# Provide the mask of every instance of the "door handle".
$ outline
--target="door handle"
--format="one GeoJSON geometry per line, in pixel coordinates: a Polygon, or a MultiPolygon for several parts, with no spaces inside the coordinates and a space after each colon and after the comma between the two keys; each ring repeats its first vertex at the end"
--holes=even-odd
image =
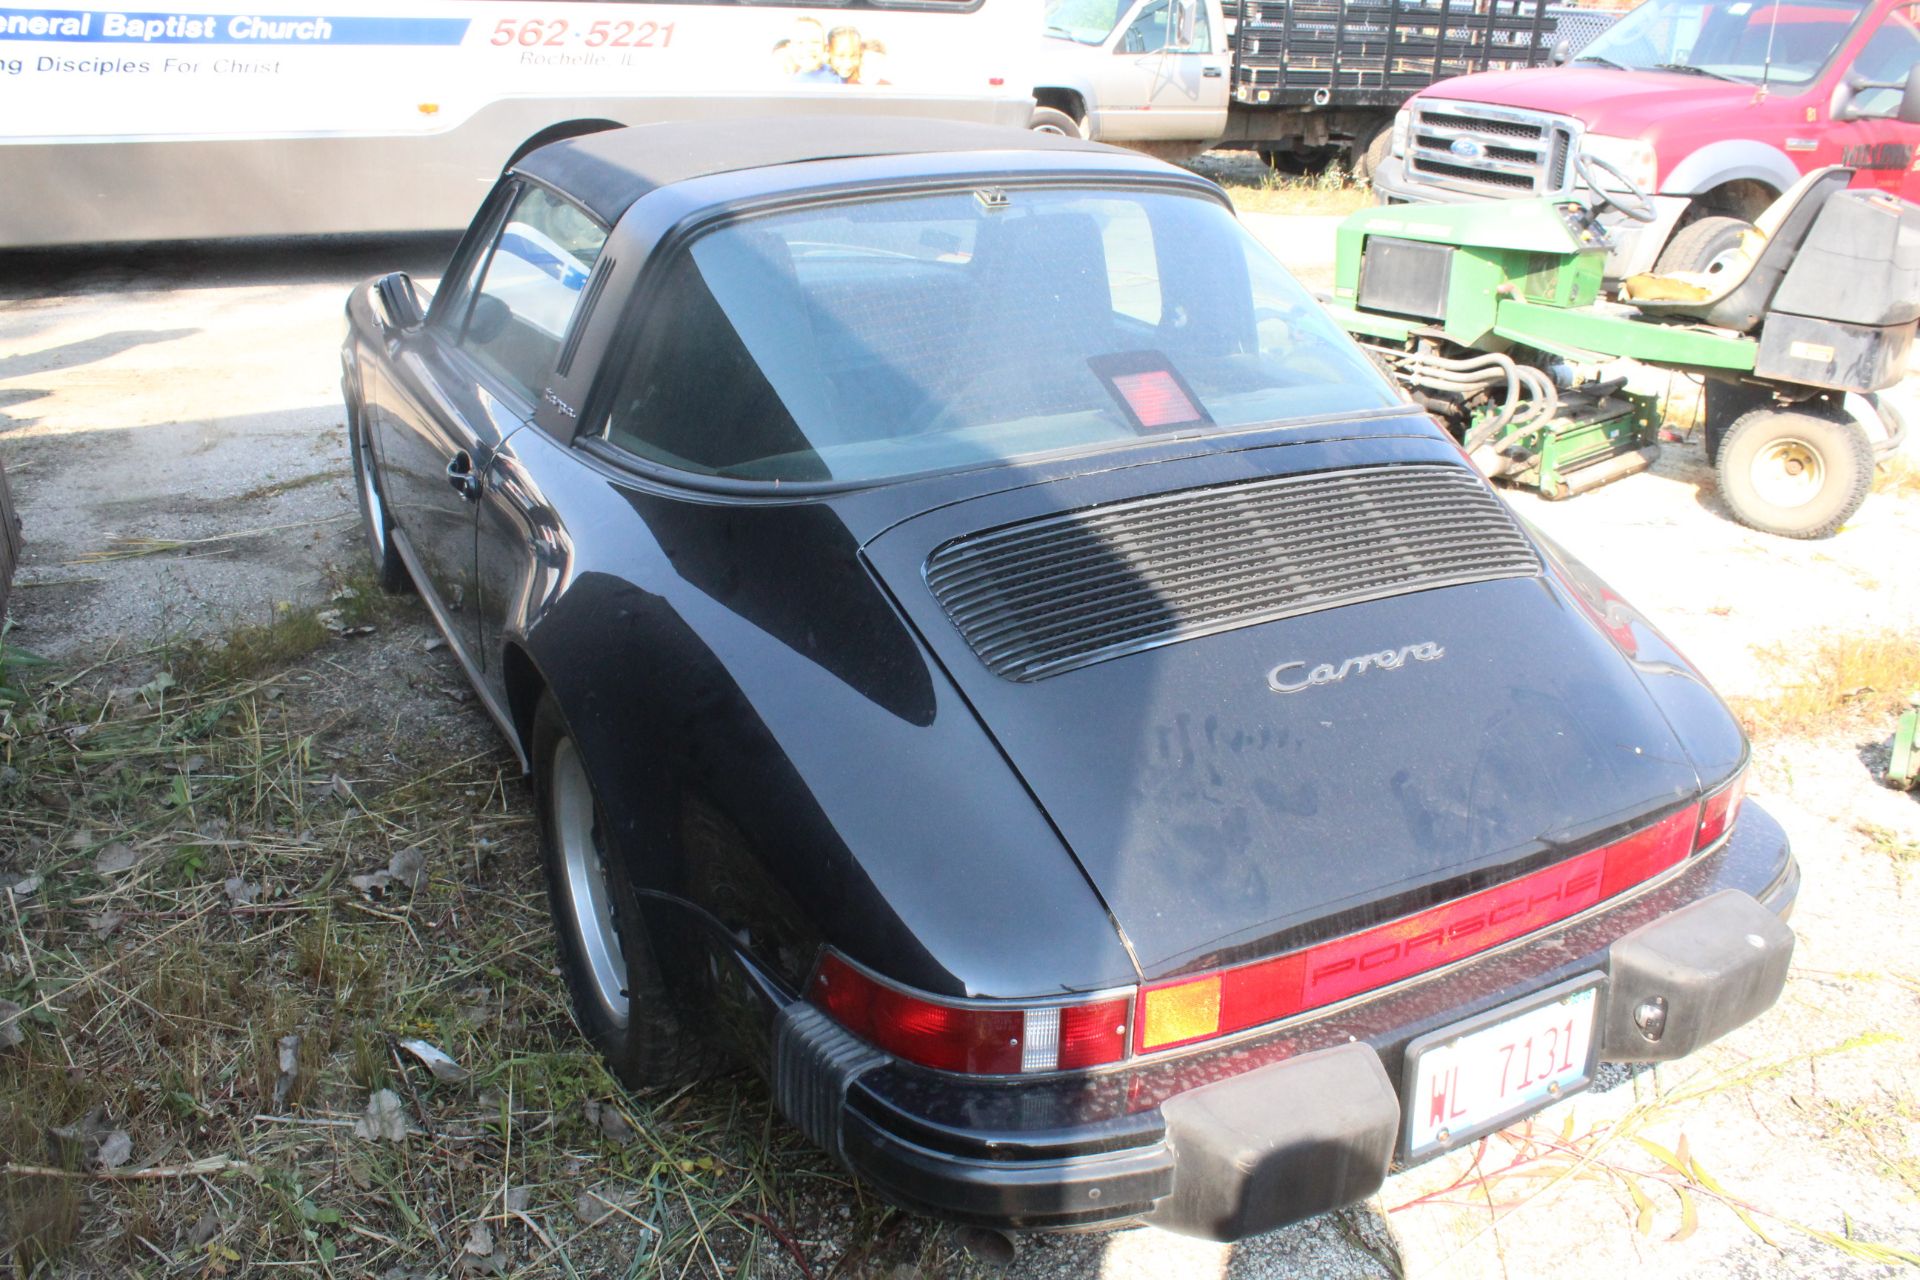
{"type": "Polygon", "coordinates": [[[1221,67],[1213,66],[1202,68],[1202,76],[1206,78],[1220,78],[1223,72],[1221,67]]]}
{"type": "Polygon", "coordinates": [[[469,453],[463,450],[455,453],[446,466],[446,476],[453,490],[468,501],[478,500],[481,492],[481,480],[473,468],[473,461],[469,453]]]}

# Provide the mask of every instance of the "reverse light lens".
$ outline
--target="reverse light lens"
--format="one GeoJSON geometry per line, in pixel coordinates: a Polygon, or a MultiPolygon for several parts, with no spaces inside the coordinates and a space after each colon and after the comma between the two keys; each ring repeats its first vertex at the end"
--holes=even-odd
{"type": "Polygon", "coordinates": [[[1075,1006],[1026,1009],[997,1002],[944,1002],[927,999],[883,982],[830,951],[822,956],[811,986],[811,1000],[848,1031],[897,1057],[938,1070],[967,1074],[1010,1075],[1089,1067],[1120,1060],[1125,1056],[1127,1020],[1132,1001],[1124,997],[1075,1006]]]}
{"type": "Polygon", "coordinates": [[[1695,842],[1695,850],[1702,849],[1716,842],[1729,832],[1735,825],[1744,796],[1746,773],[1744,769],[1729,782],[1707,797],[1702,806],[1702,814],[1695,842]]]}

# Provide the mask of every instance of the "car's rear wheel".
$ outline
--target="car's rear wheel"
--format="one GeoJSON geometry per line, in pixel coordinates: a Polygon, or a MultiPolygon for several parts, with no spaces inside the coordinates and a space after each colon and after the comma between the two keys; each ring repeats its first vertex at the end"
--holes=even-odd
{"type": "Polygon", "coordinates": [[[349,403],[347,421],[351,459],[364,536],[378,585],[385,591],[396,594],[410,591],[413,585],[409,574],[394,545],[392,519],[373,460],[362,413],[357,405],[349,403]]]}
{"type": "Polygon", "coordinates": [[[1823,538],[1837,531],[1864,503],[1873,480],[1874,456],[1870,441],[1858,422],[1802,410],[1758,409],[1743,414],[1728,430],[1717,455],[1716,475],[1721,495],[1740,522],[1765,532],[1796,538],[1823,538]]]}
{"type": "Polygon", "coordinates": [[[532,761],[544,867],[563,974],[579,1025],[625,1085],[637,1088],[681,1084],[713,1073],[713,1055],[673,1009],[645,928],[627,866],[609,842],[607,824],[579,748],[551,697],[542,697],[533,722],[532,761]]]}

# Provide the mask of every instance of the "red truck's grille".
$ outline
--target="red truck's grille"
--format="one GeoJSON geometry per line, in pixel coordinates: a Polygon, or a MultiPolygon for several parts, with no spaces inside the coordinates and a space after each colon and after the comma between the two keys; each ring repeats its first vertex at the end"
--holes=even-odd
{"type": "Polygon", "coordinates": [[[1426,104],[1416,102],[1409,135],[1406,176],[1413,182],[1502,196],[1562,194],[1567,185],[1570,156],[1578,135],[1573,121],[1545,114],[1453,102],[1426,104]]]}

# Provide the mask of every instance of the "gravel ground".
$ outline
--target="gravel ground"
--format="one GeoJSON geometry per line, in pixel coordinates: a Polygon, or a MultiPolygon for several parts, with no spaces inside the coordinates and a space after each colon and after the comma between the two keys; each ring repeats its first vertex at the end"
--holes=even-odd
{"type": "MultiPolygon", "coordinates": [[[[1230,1248],[1143,1230],[1027,1240],[1007,1272],[1023,1276],[1367,1276],[1391,1274],[1614,1276],[1880,1275],[1889,1268],[1813,1231],[1920,1250],[1920,1066],[1920,934],[1906,927],[1920,852],[1920,802],[1875,785],[1892,725],[1865,723],[1818,738],[1760,742],[1751,793],[1792,832],[1806,875],[1794,976],[1780,1008],[1689,1061],[1638,1074],[1611,1072],[1601,1090],[1560,1104],[1536,1123],[1560,1150],[1544,1156],[1521,1135],[1396,1176],[1372,1203],[1230,1248]],[[1725,1193],[1673,1172],[1641,1139],[1669,1152],[1684,1150],[1725,1193]],[[1750,1209],[1749,1227],[1727,1202],[1750,1209]]],[[[178,632],[214,631],[288,599],[318,599],[327,566],[358,554],[337,393],[341,298],[350,282],[397,265],[431,278],[450,246],[444,239],[0,259],[0,443],[29,539],[12,609],[26,646],[79,660],[138,651],[178,632]]],[[[1654,471],[1560,505],[1516,494],[1516,508],[1595,567],[1655,620],[1731,695],[1761,696],[1793,671],[1819,633],[1896,627],[1920,636],[1920,498],[1876,495],[1849,529],[1825,543],[1787,543],[1733,525],[1717,502],[1697,444],[1670,446],[1654,471]]],[[[1249,218],[1313,288],[1328,283],[1332,219],[1249,218]]]]}

